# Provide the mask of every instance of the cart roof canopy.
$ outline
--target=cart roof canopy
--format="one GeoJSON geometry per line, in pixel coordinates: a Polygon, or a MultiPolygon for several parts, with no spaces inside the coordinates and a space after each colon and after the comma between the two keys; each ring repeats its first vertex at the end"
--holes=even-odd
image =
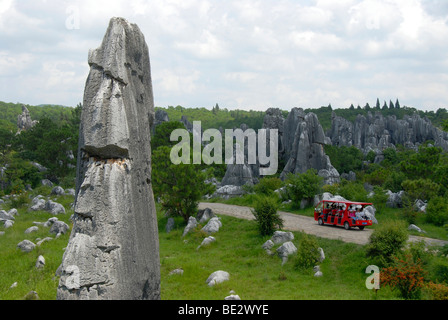
{"type": "Polygon", "coordinates": [[[349,205],[359,205],[364,206],[373,205],[372,203],[368,203],[358,202],[349,201],[331,200],[323,200],[318,203],[333,203],[331,204],[337,203],[349,205]]]}

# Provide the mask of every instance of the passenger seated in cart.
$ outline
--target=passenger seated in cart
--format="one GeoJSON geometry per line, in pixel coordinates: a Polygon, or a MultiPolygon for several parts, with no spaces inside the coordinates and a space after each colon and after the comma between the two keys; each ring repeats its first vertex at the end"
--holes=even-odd
{"type": "Polygon", "coordinates": [[[350,206],[348,214],[349,218],[353,219],[353,221],[356,221],[358,219],[356,215],[358,210],[357,208],[355,213],[355,210],[353,210],[352,206],[350,206]]]}

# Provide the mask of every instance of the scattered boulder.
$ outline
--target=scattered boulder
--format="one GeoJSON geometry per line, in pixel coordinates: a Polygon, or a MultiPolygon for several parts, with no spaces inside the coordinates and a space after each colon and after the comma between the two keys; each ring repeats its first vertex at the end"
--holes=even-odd
{"type": "Polygon", "coordinates": [[[14,216],[8,212],[7,212],[4,210],[0,210],[0,220],[15,220],[14,216]]]}
{"type": "Polygon", "coordinates": [[[204,246],[206,246],[216,241],[216,239],[214,237],[210,236],[206,238],[202,241],[202,243],[197,248],[198,251],[199,249],[200,248],[204,246]]]}
{"type": "Polygon", "coordinates": [[[54,239],[50,237],[46,237],[46,238],[40,240],[35,244],[39,247],[45,242],[47,242],[52,240],[54,239]]]}
{"type": "Polygon", "coordinates": [[[426,203],[423,201],[419,199],[417,199],[414,204],[414,207],[417,212],[421,212],[426,213],[426,211],[427,203],[426,203]]]}
{"type": "Polygon", "coordinates": [[[210,208],[205,208],[207,209],[199,210],[197,216],[197,220],[198,220],[200,224],[202,224],[206,222],[212,218],[216,216],[210,208]]]}
{"type": "Polygon", "coordinates": [[[229,199],[235,197],[241,196],[245,193],[242,187],[241,186],[229,185],[224,185],[217,189],[213,195],[215,197],[219,197],[225,199],[229,199]]]}
{"type": "Polygon", "coordinates": [[[45,204],[44,210],[52,214],[52,215],[65,214],[66,212],[64,207],[62,204],[55,202],[51,201],[53,200],[48,200],[45,204]]]}
{"type": "Polygon", "coordinates": [[[227,301],[240,300],[242,299],[238,296],[240,295],[236,295],[232,294],[232,295],[225,297],[226,302],[227,301]]]}
{"type": "Polygon", "coordinates": [[[53,187],[53,183],[49,180],[47,179],[43,179],[42,181],[41,179],[41,184],[44,186],[53,187]]]}
{"type": "Polygon", "coordinates": [[[55,221],[52,225],[50,229],[50,233],[57,234],[65,234],[70,228],[65,222],[61,221],[55,221]]]}
{"type": "Polygon", "coordinates": [[[288,257],[291,255],[295,254],[297,251],[297,249],[295,245],[290,241],[288,242],[286,242],[279,247],[276,251],[279,257],[282,258],[282,265],[283,265],[288,261],[288,257]]]}
{"type": "Polygon", "coordinates": [[[33,226],[25,230],[25,234],[30,234],[30,233],[38,231],[40,229],[36,226],[33,226]]]}
{"type": "Polygon", "coordinates": [[[41,255],[40,255],[37,260],[36,263],[36,265],[35,265],[37,269],[42,269],[45,265],[45,258],[41,255]]]}
{"type": "Polygon", "coordinates": [[[274,244],[281,244],[290,241],[294,240],[294,236],[291,232],[275,231],[274,234],[271,239],[274,244]]]}
{"type": "Polygon", "coordinates": [[[34,243],[28,240],[24,240],[18,244],[17,247],[19,249],[23,252],[30,252],[34,250],[36,246],[34,243]]]}
{"type": "Polygon", "coordinates": [[[30,208],[31,211],[40,211],[45,209],[45,206],[46,202],[43,198],[43,196],[39,195],[34,198],[33,199],[31,204],[33,205],[30,208]]]}
{"type": "Polygon", "coordinates": [[[416,231],[420,233],[426,233],[426,232],[414,224],[411,224],[408,228],[409,231],[416,231]]]}
{"type": "Polygon", "coordinates": [[[219,231],[220,227],[222,227],[222,224],[219,218],[217,217],[213,217],[215,218],[210,219],[208,223],[202,229],[202,231],[204,231],[208,233],[209,234],[215,233],[219,231]]]}
{"type": "Polygon", "coordinates": [[[198,223],[195,217],[190,216],[186,227],[185,228],[182,237],[184,237],[198,225],[198,223]]]}
{"type": "Polygon", "coordinates": [[[11,228],[14,224],[14,221],[12,220],[5,220],[4,223],[4,228],[7,229],[11,228]]]}
{"type": "Polygon", "coordinates": [[[321,264],[325,259],[325,255],[324,252],[322,248],[318,248],[319,257],[318,260],[321,264]]]}
{"type": "Polygon", "coordinates": [[[53,188],[51,192],[51,195],[55,195],[60,196],[65,194],[65,190],[61,187],[59,186],[57,186],[53,188]]]}
{"type": "Polygon", "coordinates": [[[178,268],[178,269],[173,270],[168,274],[171,275],[183,275],[184,271],[182,268],[178,268]]]}
{"type": "Polygon", "coordinates": [[[230,279],[230,275],[228,272],[222,271],[217,271],[213,273],[207,278],[206,282],[208,285],[209,286],[213,286],[217,284],[219,284],[230,279]]]}
{"type": "Polygon", "coordinates": [[[53,217],[51,218],[50,218],[45,222],[43,226],[46,227],[51,227],[53,224],[54,223],[59,220],[58,219],[57,217],[53,217]]]}
{"type": "Polygon", "coordinates": [[[8,212],[9,215],[14,217],[18,215],[18,210],[14,208],[12,210],[11,208],[8,212]]]}
{"type": "Polygon", "coordinates": [[[168,220],[165,228],[166,232],[166,233],[170,233],[174,228],[175,226],[175,222],[174,218],[168,218],[168,220]]]}
{"type": "Polygon", "coordinates": [[[389,190],[388,189],[387,193],[389,197],[387,201],[386,205],[391,208],[402,208],[403,206],[403,197],[405,192],[403,191],[397,192],[399,193],[394,193],[389,190]]]}
{"type": "Polygon", "coordinates": [[[75,196],[75,189],[71,188],[70,189],[66,189],[65,191],[65,195],[75,196]]]}

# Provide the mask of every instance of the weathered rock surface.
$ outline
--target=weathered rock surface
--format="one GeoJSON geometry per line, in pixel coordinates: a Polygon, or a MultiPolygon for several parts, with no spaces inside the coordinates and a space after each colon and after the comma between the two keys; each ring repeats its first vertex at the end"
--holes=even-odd
{"type": "Polygon", "coordinates": [[[228,272],[222,271],[216,271],[210,275],[206,281],[206,282],[208,285],[209,286],[213,286],[217,284],[221,283],[230,279],[230,275],[228,272]]]}
{"type": "Polygon", "coordinates": [[[188,221],[187,224],[187,225],[184,229],[182,237],[184,237],[195,228],[198,224],[198,223],[195,217],[190,216],[188,221]]]}
{"type": "Polygon", "coordinates": [[[97,49],[89,52],[90,72],[86,83],[80,127],[76,190],[72,233],[62,261],[61,274],[57,295],[57,299],[139,300],[160,299],[160,270],[157,219],[151,183],[151,159],[150,134],[154,116],[154,108],[148,48],[143,35],[137,25],[132,24],[121,18],[112,18],[101,46],[97,49]]]}
{"type": "Polygon", "coordinates": [[[290,241],[294,240],[294,236],[291,232],[275,231],[271,239],[274,244],[281,244],[290,241]]]}
{"type": "Polygon", "coordinates": [[[400,120],[393,116],[384,117],[381,113],[374,113],[368,112],[366,116],[358,115],[353,123],[333,113],[332,118],[332,126],[330,136],[333,145],[338,146],[354,146],[361,150],[366,154],[370,151],[374,151],[377,155],[381,155],[383,150],[387,148],[393,148],[399,144],[415,149],[422,143],[431,140],[435,142],[435,146],[438,146],[448,152],[448,133],[441,130],[433,126],[431,122],[426,118],[422,118],[417,114],[411,115],[406,115],[400,120]]]}
{"type": "Polygon", "coordinates": [[[17,248],[21,250],[23,252],[28,252],[26,253],[33,251],[35,249],[36,245],[32,242],[28,240],[22,240],[17,246],[17,248]]]}
{"type": "Polygon", "coordinates": [[[284,179],[288,173],[303,173],[310,169],[316,169],[320,176],[324,177],[325,183],[332,184],[339,182],[339,174],[336,169],[332,166],[329,157],[325,154],[324,147],[326,143],[326,137],[317,117],[314,113],[305,114],[304,109],[293,108],[284,123],[284,135],[283,139],[284,145],[284,158],[286,165],[280,177],[284,179]]]}
{"type": "Polygon", "coordinates": [[[208,222],[202,229],[202,231],[204,231],[209,234],[215,233],[219,231],[219,230],[222,226],[222,224],[219,218],[217,217],[212,217],[208,222]]]}
{"type": "Polygon", "coordinates": [[[31,119],[30,113],[26,106],[22,105],[22,114],[19,115],[18,118],[17,122],[18,132],[29,130],[37,124],[37,121],[31,119]]]}

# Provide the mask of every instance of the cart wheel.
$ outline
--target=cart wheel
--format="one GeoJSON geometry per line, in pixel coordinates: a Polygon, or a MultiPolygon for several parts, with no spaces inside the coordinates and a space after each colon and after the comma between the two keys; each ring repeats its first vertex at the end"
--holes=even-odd
{"type": "Polygon", "coordinates": [[[324,222],[322,218],[319,218],[318,220],[318,224],[322,226],[323,224],[324,226],[324,222]]]}
{"type": "Polygon", "coordinates": [[[365,230],[363,229],[366,227],[362,226],[357,227],[361,230],[365,230]]]}
{"type": "Polygon", "coordinates": [[[346,221],[344,224],[344,228],[347,230],[351,230],[349,229],[351,228],[349,222],[346,221]]]}

